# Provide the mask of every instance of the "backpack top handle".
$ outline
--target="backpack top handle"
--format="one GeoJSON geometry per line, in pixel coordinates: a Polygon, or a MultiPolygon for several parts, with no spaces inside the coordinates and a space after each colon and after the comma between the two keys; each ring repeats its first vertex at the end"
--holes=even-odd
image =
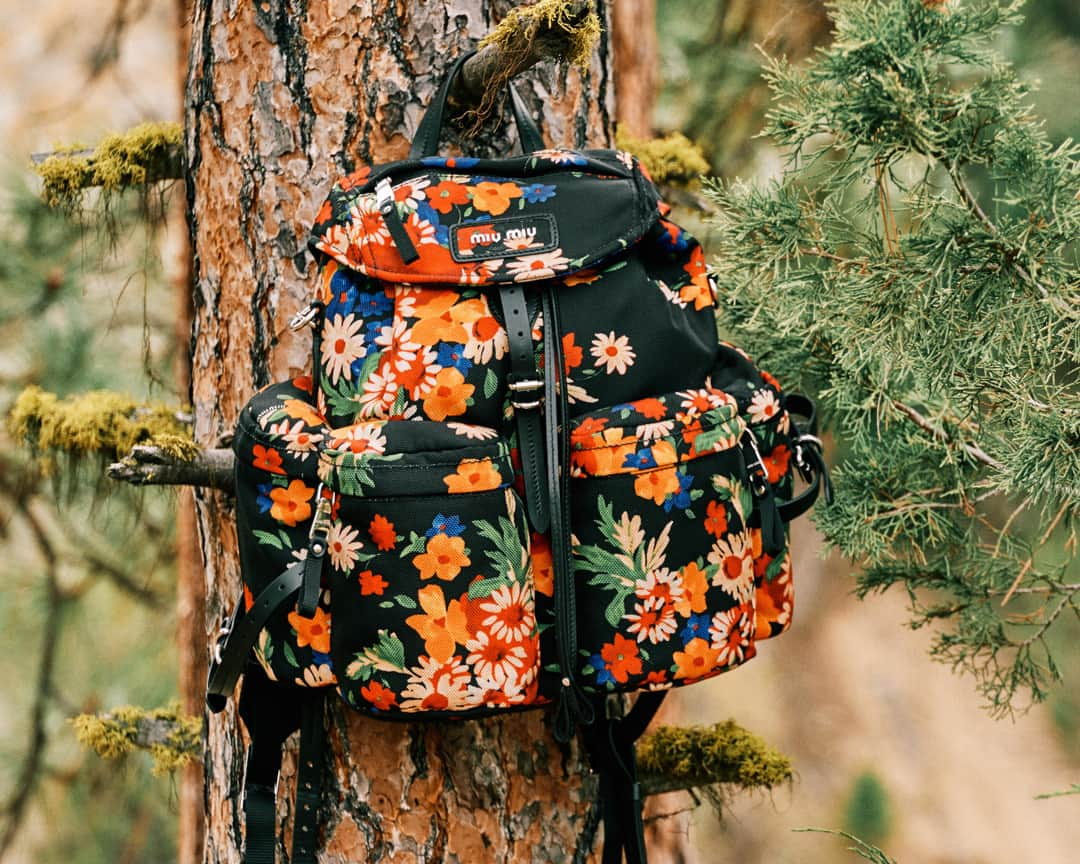
{"type": "MultiPolygon", "coordinates": [[[[453,84],[464,65],[477,51],[470,51],[459,57],[451,66],[431,103],[420,122],[409,153],[410,160],[436,156],[447,102],[453,84]]],[[[507,84],[509,95],[523,153],[527,154],[546,149],[540,130],[531,118],[521,97],[512,85],[507,84]]]]}

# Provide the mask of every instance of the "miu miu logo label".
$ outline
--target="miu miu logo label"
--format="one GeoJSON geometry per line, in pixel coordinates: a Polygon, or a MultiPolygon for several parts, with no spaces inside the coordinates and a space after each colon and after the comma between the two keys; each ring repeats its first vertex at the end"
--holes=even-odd
{"type": "Polygon", "coordinates": [[[450,230],[450,251],[454,260],[461,262],[543,253],[558,247],[557,226],[551,214],[535,214],[535,215],[493,219],[453,226],[450,230]]]}

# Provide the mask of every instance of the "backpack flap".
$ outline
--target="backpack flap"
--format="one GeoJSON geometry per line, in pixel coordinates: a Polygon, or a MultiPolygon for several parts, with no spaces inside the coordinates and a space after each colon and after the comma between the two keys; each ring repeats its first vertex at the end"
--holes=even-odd
{"type": "Polygon", "coordinates": [[[459,157],[430,157],[388,165],[375,172],[364,169],[337,183],[320,212],[312,233],[311,248],[362,274],[395,283],[475,285],[533,281],[565,276],[592,267],[635,244],[659,217],[657,193],[631,155],[620,151],[590,151],[546,150],[511,159],[487,160],[459,157]]]}

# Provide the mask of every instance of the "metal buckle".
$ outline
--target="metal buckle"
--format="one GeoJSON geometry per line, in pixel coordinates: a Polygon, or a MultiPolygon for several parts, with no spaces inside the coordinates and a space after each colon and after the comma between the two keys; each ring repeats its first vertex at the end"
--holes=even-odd
{"type": "Polygon", "coordinates": [[[319,306],[315,304],[309,304],[291,318],[288,325],[290,330],[295,331],[299,330],[314,321],[319,312],[319,306]]]}
{"type": "MultiPolygon", "coordinates": [[[[542,389],[545,386],[543,380],[533,379],[526,379],[518,381],[512,381],[508,383],[508,388],[512,394],[531,393],[542,389]]],[[[515,409],[522,410],[532,410],[540,407],[544,400],[540,399],[527,401],[519,401],[512,396],[510,400],[511,404],[515,409]]]]}

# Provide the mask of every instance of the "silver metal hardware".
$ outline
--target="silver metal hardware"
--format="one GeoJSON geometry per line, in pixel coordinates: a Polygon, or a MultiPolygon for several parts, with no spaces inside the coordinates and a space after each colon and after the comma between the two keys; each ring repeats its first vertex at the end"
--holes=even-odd
{"type": "Polygon", "coordinates": [[[542,380],[530,379],[511,382],[508,385],[508,389],[515,393],[520,392],[529,392],[538,390],[544,387],[544,383],[542,380]]]}
{"type": "Polygon", "coordinates": [[[319,307],[314,304],[309,304],[293,316],[290,320],[288,325],[290,330],[295,331],[299,330],[313,322],[319,312],[319,307]]]}
{"type": "Polygon", "coordinates": [[[223,616],[222,623],[219,628],[218,634],[215,640],[213,650],[213,658],[215,663],[219,665],[223,662],[222,652],[230,634],[231,634],[230,619],[223,616]]]}
{"type": "Polygon", "coordinates": [[[329,534],[333,501],[333,494],[329,497],[324,497],[324,484],[320,483],[317,488],[316,495],[316,507],[309,534],[309,553],[318,556],[325,554],[329,534]]]}
{"type": "MultiPolygon", "coordinates": [[[[768,471],[766,467],[755,436],[748,426],[745,433],[754,454],[757,470],[752,471],[753,492],[759,497],[765,495],[769,491],[768,476],[768,471]]],[[[752,465],[751,468],[756,467],[752,465]]]]}
{"type": "Polygon", "coordinates": [[[375,188],[377,206],[380,211],[385,214],[390,210],[394,208],[394,195],[392,186],[389,178],[383,178],[377,184],[375,188]]]}

